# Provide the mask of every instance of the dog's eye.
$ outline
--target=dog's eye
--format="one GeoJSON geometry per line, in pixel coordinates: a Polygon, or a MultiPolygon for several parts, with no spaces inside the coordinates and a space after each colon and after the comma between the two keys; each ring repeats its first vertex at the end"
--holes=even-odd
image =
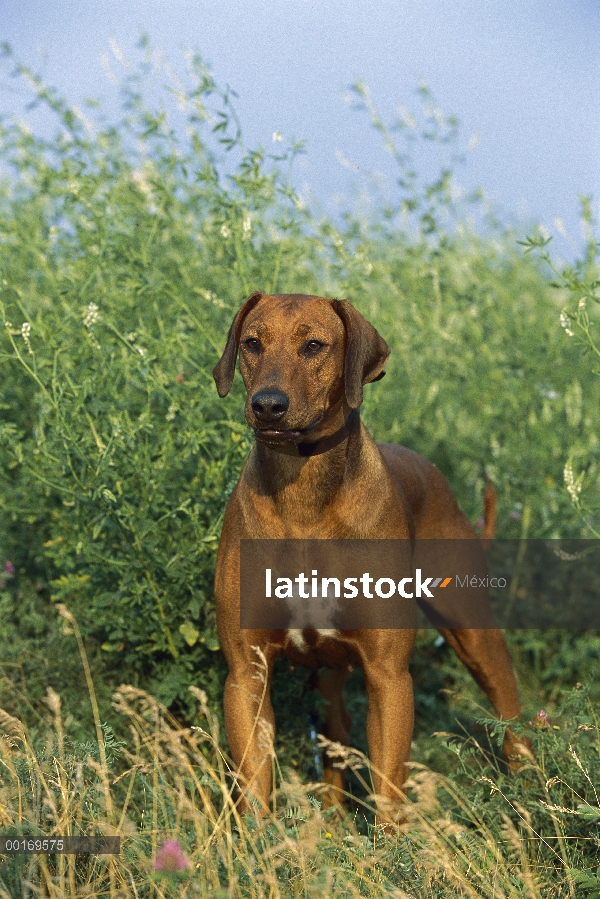
{"type": "Polygon", "coordinates": [[[309,354],[313,354],[319,351],[319,350],[325,345],[316,339],[312,339],[306,344],[305,349],[309,354]]]}
{"type": "Polygon", "coordinates": [[[258,351],[261,345],[259,339],[250,337],[245,340],[244,343],[245,346],[252,351],[258,351]]]}

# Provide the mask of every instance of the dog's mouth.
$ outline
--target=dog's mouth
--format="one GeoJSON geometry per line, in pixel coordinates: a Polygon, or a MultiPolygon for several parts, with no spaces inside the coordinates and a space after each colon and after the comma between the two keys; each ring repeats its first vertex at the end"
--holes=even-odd
{"type": "Polygon", "coordinates": [[[322,416],[318,416],[307,428],[301,429],[288,429],[266,428],[254,429],[256,439],[269,445],[274,445],[297,444],[302,443],[305,437],[319,424],[322,416]]]}
{"type": "Polygon", "coordinates": [[[298,444],[302,439],[304,432],[300,430],[282,430],[282,431],[271,429],[259,429],[255,431],[255,438],[264,443],[275,445],[280,445],[290,443],[298,444]]]}

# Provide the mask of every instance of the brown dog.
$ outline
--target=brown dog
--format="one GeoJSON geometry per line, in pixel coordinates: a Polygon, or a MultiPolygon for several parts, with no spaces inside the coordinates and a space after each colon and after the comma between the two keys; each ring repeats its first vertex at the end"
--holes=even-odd
{"type": "MultiPolygon", "coordinates": [[[[327,701],[326,736],[347,745],[350,720],[343,703],[342,690],[352,663],[363,667],[368,696],[367,735],[376,793],[382,798],[383,818],[390,821],[389,802],[398,802],[405,781],[413,728],[413,691],[408,666],[415,638],[415,630],[304,631],[301,636],[285,630],[242,630],[240,626],[240,540],[244,538],[379,539],[476,538],[471,525],[460,510],[448,485],[434,465],[410,450],[394,445],[376,445],[358,416],[365,384],[381,378],[390,349],[374,328],[347,301],[295,294],[270,296],[255,292],[246,300],[233,321],[222,357],[213,372],[220,397],[230,391],[239,348],[241,372],[248,394],[244,415],[257,438],[226,510],[217,560],[215,587],[219,639],[229,666],[224,698],[226,732],[242,786],[267,809],[271,790],[273,715],[269,686],[275,658],[282,655],[305,667],[335,669],[319,686],[327,701]],[[257,646],[267,659],[266,687],[257,673],[257,646]]],[[[511,719],[520,713],[518,693],[504,638],[499,630],[439,630],[470,671],[502,719],[511,719]]],[[[529,752],[507,729],[504,749],[509,758],[529,752]]]]}

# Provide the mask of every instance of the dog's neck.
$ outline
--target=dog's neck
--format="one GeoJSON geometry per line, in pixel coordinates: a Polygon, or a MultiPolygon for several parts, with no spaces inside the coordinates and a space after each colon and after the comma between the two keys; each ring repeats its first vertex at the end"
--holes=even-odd
{"type": "MultiPolygon", "coordinates": [[[[278,531],[275,520],[285,523],[285,532],[278,536],[320,537],[324,521],[335,522],[339,514],[324,515],[324,510],[339,507],[340,524],[346,518],[343,508],[347,503],[352,504],[356,493],[354,479],[364,467],[363,454],[379,453],[359,417],[349,435],[338,441],[331,448],[310,456],[288,455],[256,440],[242,477],[253,487],[257,515],[268,518],[270,535],[274,536],[278,531]]],[[[336,426],[317,442],[335,436],[344,425],[351,411],[347,408],[340,411],[332,423],[336,426]]]]}

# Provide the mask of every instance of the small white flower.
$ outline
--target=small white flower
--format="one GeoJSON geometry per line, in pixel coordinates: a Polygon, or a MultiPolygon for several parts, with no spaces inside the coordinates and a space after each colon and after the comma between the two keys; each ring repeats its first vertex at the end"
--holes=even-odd
{"type": "Polygon", "coordinates": [[[158,208],[153,201],[153,193],[151,185],[145,172],[141,171],[133,171],[131,174],[131,179],[137,189],[142,193],[146,200],[146,209],[151,214],[155,214],[159,212],[158,208]]]}
{"type": "Polygon", "coordinates": [[[275,142],[279,142],[282,140],[282,136],[280,132],[278,131],[274,131],[272,137],[272,141],[275,142]]]}
{"type": "Polygon", "coordinates": [[[21,334],[30,354],[34,353],[31,348],[29,338],[31,330],[31,325],[27,322],[23,322],[21,329],[21,334]]]}
{"type": "Polygon", "coordinates": [[[250,213],[246,212],[243,217],[242,224],[243,236],[246,237],[250,236],[251,226],[251,218],[250,213]]]}
{"type": "Polygon", "coordinates": [[[572,330],[568,326],[570,323],[570,317],[564,310],[560,315],[560,322],[561,326],[565,331],[568,336],[574,336],[572,330]]]}
{"type": "Polygon", "coordinates": [[[174,420],[176,414],[179,410],[178,406],[174,404],[170,404],[168,412],[165,417],[168,422],[174,420]]]}
{"type": "Polygon", "coordinates": [[[220,229],[220,233],[223,238],[226,239],[230,237],[231,235],[231,231],[227,224],[223,224],[220,229]]]}
{"type": "Polygon", "coordinates": [[[131,171],[131,180],[139,190],[146,194],[150,194],[150,187],[146,175],[143,171],[137,170],[131,171]]]}
{"type": "Polygon", "coordinates": [[[129,332],[131,333],[127,334],[125,339],[129,342],[133,343],[135,340],[137,336],[136,332],[129,332]]]}
{"type": "Polygon", "coordinates": [[[579,301],[578,305],[578,309],[585,309],[586,307],[586,300],[585,298],[581,298],[579,301]]]}
{"type": "Polygon", "coordinates": [[[83,322],[85,327],[89,329],[97,322],[98,318],[99,311],[99,307],[94,303],[90,303],[87,308],[87,311],[83,322]]]}
{"type": "Polygon", "coordinates": [[[135,350],[143,357],[145,354],[146,350],[142,347],[138,345],[138,346],[135,347],[135,350]]]}
{"type": "Polygon", "coordinates": [[[566,464],[563,472],[564,482],[571,499],[574,503],[578,503],[578,498],[581,491],[581,482],[583,478],[583,473],[576,480],[573,470],[571,461],[569,460],[566,464]]]}

